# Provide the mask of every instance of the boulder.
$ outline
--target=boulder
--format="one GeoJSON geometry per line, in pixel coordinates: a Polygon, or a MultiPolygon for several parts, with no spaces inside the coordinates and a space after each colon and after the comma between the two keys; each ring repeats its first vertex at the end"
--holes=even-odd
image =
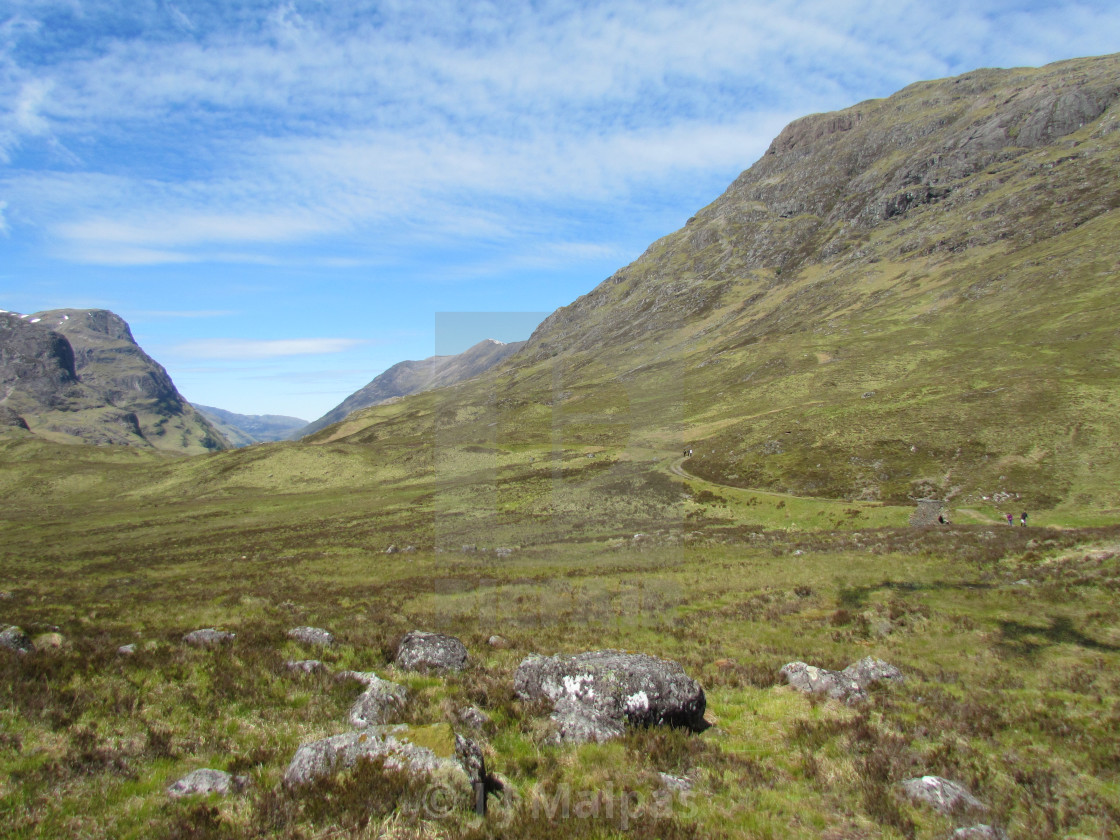
{"type": "Polygon", "coordinates": [[[205,768],[194,771],[172,784],[168,789],[168,793],[171,798],[181,798],[186,796],[215,794],[226,795],[244,790],[249,785],[249,779],[244,776],[234,776],[226,772],[214,769],[205,768]]]}
{"type": "Polygon", "coordinates": [[[349,714],[349,721],[352,726],[360,728],[389,723],[399,714],[407,701],[408,693],[406,688],[396,683],[375,678],[374,680],[366,683],[367,687],[351,707],[349,714]]]}
{"type": "Polygon", "coordinates": [[[936,776],[927,775],[906,780],[901,783],[902,789],[911,800],[927,803],[940,813],[952,814],[970,810],[986,810],[984,805],[959,783],[936,776]]]}
{"type": "Polygon", "coordinates": [[[36,651],[57,651],[62,649],[66,644],[66,640],[64,636],[57,632],[48,632],[37,635],[33,641],[33,646],[36,651]]]}
{"type": "Polygon", "coordinates": [[[840,671],[832,671],[798,661],[786,664],[780,672],[791,686],[805,693],[821,693],[850,705],[866,700],[867,690],[875,682],[900,682],[904,680],[903,674],[897,667],[871,657],[866,657],[840,671]]]}
{"type": "Polygon", "coordinates": [[[32,651],[34,647],[31,640],[23,630],[16,626],[8,626],[4,630],[0,630],[0,648],[4,648],[17,653],[24,654],[32,651]]]}
{"type": "Polygon", "coordinates": [[[352,767],[363,759],[382,759],[386,769],[399,770],[431,779],[433,790],[437,787],[450,795],[464,808],[478,808],[478,793],[485,790],[485,768],[481,750],[475,743],[454,733],[448,724],[413,727],[402,724],[393,726],[378,726],[333,736],[303,745],[297,750],[284,774],[283,783],[289,788],[295,788],[352,767]]]}
{"type": "Polygon", "coordinates": [[[404,636],[399,645],[394,662],[400,669],[408,671],[443,672],[461,670],[466,664],[468,657],[467,649],[459,639],[442,634],[417,631],[411,631],[404,636]]]}
{"type": "Polygon", "coordinates": [[[985,824],[979,824],[971,826],[957,828],[951,836],[955,840],[1007,840],[1007,834],[1002,829],[985,824]]]}
{"type": "Polygon", "coordinates": [[[214,647],[232,643],[235,638],[236,634],[226,631],[220,631],[213,628],[204,628],[187,633],[183,637],[183,641],[188,644],[199,647],[214,647]]]}
{"type": "Polygon", "coordinates": [[[287,633],[287,636],[296,641],[306,644],[327,647],[333,645],[334,641],[334,636],[326,630],[319,628],[307,626],[303,626],[290,629],[287,633]]]}
{"type": "Polygon", "coordinates": [[[531,656],[522,661],[515,675],[514,690],[524,700],[546,699],[552,703],[560,740],[572,741],[605,740],[621,734],[625,725],[673,725],[699,730],[704,728],[705,695],[699,683],[689,677],[678,663],[642,654],[603,650],[568,656],[531,656]]]}
{"type": "Polygon", "coordinates": [[[290,671],[308,674],[323,672],[327,671],[327,667],[321,660],[309,659],[307,660],[292,660],[285,663],[286,668],[290,671]]]}
{"type": "Polygon", "coordinates": [[[473,705],[456,710],[455,719],[463,725],[469,728],[481,730],[492,725],[493,721],[487,713],[473,705]]]}

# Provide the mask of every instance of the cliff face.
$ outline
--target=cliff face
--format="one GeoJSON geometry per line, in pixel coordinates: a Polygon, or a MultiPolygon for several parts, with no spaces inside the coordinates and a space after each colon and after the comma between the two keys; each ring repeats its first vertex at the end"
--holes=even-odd
{"type": "Polygon", "coordinates": [[[152,359],[136,343],[125,320],[106,310],[64,310],[48,311],[22,316],[6,312],[0,319],[0,402],[23,418],[32,432],[55,439],[149,447],[172,451],[197,452],[226,448],[226,443],[219,433],[180,396],[165,369],[152,359]]]}

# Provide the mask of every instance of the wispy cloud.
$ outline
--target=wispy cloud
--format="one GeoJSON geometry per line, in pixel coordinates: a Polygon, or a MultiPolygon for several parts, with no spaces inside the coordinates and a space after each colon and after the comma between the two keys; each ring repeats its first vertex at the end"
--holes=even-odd
{"type": "Polygon", "coordinates": [[[120,35],[117,3],[90,0],[80,16],[56,14],[48,27],[40,21],[65,4],[28,1],[0,30],[0,125],[0,158],[13,164],[0,189],[28,223],[49,231],[68,258],[102,264],[141,265],[274,254],[295,243],[353,237],[367,241],[407,241],[409,235],[500,240],[555,227],[576,202],[622,203],[637,193],[702,177],[716,182],[753,161],[786,120],[801,113],[850,103],[853,95],[884,94],[914,79],[958,72],[978,63],[1030,63],[1077,52],[1104,52],[1117,42],[1120,26],[1109,4],[1093,1],[1026,10],[1001,2],[952,3],[935,8],[919,3],[732,0],[508,3],[498,7],[473,0],[403,3],[244,2],[230,7],[160,4],[135,8],[137,36],[120,35]],[[65,202],[34,189],[46,176],[59,182],[65,202]],[[88,190],[92,179],[114,183],[109,191],[88,190]],[[39,154],[55,163],[46,167],[29,165],[39,154]]]}
{"type": "Polygon", "coordinates": [[[333,354],[345,352],[367,343],[364,339],[322,338],[259,340],[216,338],[184,342],[170,349],[177,355],[189,358],[235,360],[264,359],[283,357],[333,354]]]}

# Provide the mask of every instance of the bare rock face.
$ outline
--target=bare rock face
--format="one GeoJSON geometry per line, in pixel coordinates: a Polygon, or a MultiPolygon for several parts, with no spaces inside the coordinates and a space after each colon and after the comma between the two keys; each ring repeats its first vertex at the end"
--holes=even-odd
{"type": "Polygon", "coordinates": [[[468,657],[467,649],[459,639],[442,634],[417,631],[410,631],[400,642],[394,662],[401,670],[412,671],[437,672],[458,671],[465,667],[468,657]]]}
{"type": "Polygon", "coordinates": [[[867,690],[874,682],[901,682],[905,678],[897,667],[871,657],[867,657],[840,671],[832,671],[798,661],[789,663],[782,668],[780,672],[791,686],[805,693],[821,693],[850,705],[866,700],[867,690]]]}
{"type": "Polygon", "coordinates": [[[457,734],[446,724],[415,727],[401,724],[394,726],[377,726],[358,731],[337,735],[302,745],[293,757],[282,779],[286,787],[295,788],[352,767],[363,759],[383,759],[385,769],[402,771],[430,779],[433,787],[438,786],[451,795],[464,809],[478,806],[478,791],[484,791],[486,773],[481,749],[474,742],[457,734]]]}
{"type": "Polygon", "coordinates": [[[207,768],[202,768],[194,771],[172,784],[168,789],[168,795],[172,798],[176,799],[194,795],[207,795],[211,794],[226,795],[244,790],[249,784],[248,778],[244,776],[235,776],[223,771],[207,768]]]}
{"type": "Polygon", "coordinates": [[[198,647],[216,647],[225,644],[231,644],[235,638],[236,634],[226,631],[220,631],[214,628],[205,628],[189,632],[183,636],[183,641],[187,644],[198,647]]]}
{"type": "Polygon", "coordinates": [[[9,626],[0,632],[0,647],[17,653],[24,654],[32,651],[34,648],[32,641],[22,629],[16,626],[9,626]]]}
{"type": "Polygon", "coordinates": [[[293,628],[287,632],[287,636],[296,641],[306,644],[324,647],[328,647],[334,644],[334,636],[329,631],[319,628],[307,626],[293,628]]]}
{"type": "Polygon", "coordinates": [[[916,801],[925,802],[941,813],[950,814],[966,811],[981,811],[987,808],[959,783],[936,776],[923,776],[902,781],[902,789],[908,797],[916,801]]]}
{"type": "Polygon", "coordinates": [[[403,685],[376,678],[367,682],[367,687],[354,703],[349,712],[349,721],[352,726],[360,728],[389,723],[398,715],[407,701],[408,691],[403,685]]]}
{"type": "Polygon", "coordinates": [[[554,704],[553,719],[557,726],[560,739],[571,741],[604,740],[621,735],[626,724],[679,726],[697,730],[704,728],[705,695],[701,686],[687,675],[678,663],[642,654],[603,650],[568,656],[530,656],[521,663],[515,676],[514,688],[517,695],[526,700],[547,699],[554,704]]]}

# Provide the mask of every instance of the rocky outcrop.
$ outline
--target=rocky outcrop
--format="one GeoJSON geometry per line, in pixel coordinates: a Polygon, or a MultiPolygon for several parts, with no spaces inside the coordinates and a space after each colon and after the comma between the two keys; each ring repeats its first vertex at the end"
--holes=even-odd
{"type": "Polygon", "coordinates": [[[407,671],[439,672],[458,671],[465,667],[468,659],[467,649],[459,639],[448,635],[418,631],[411,631],[404,636],[399,644],[394,662],[398,668],[407,671]]]}
{"type": "Polygon", "coordinates": [[[330,646],[334,644],[334,636],[329,631],[319,628],[307,626],[303,626],[290,629],[286,635],[291,639],[304,644],[325,647],[330,646]]]}
{"type": "Polygon", "coordinates": [[[330,737],[302,745],[294,755],[283,777],[284,786],[297,788],[315,780],[351,768],[364,759],[381,760],[386,769],[404,771],[413,776],[426,777],[445,791],[449,791],[463,808],[477,808],[479,793],[484,791],[486,771],[481,749],[472,741],[456,734],[447,723],[415,727],[401,724],[394,726],[378,726],[330,737]]]}
{"type": "Polygon", "coordinates": [[[197,795],[226,795],[243,791],[250,784],[247,776],[235,776],[223,771],[207,768],[202,768],[194,771],[174,782],[167,790],[169,796],[174,799],[197,795]]]}
{"type": "Polygon", "coordinates": [[[399,684],[376,678],[366,682],[366,688],[353,704],[349,713],[349,721],[352,726],[360,728],[391,723],[400,713],[408,700],[408,690],[399,684]]]}
{"type": "Polygon", "coordinates": [[[234,641],[236,634],[226,631],[221,631],[214,628],[204,628],[187,633],[183,637],[183,641],[187,644],[198,647],[216,647],[221,645],[230,644],[234,641]]]}
{"type": "Polygon", "coordinates": [[[621,734],[626,725],[667,725],[703,729],[706,700],[702,687],[687,675],[678,663],[642,654],[605,650],[567,656],[530,656],[521,663],[515,675],[514,687],[516,695],[527,700],[545,699],[554,704],[553,717],[560,739],[570,741],[605,740],[621,734]]]}
{"type": "Polygon", "coordinates": [[[788,663],[779,671],[791,686],[805,693],[823,694],[851,705],[866,700],[867,690],[874,682],[900,682],[904,680],[902,673],[896,667],[877,659],[867,657],[840,671],[828,670],[799,661],[788,663]]]}
{"type": "Polygon", "coordinates": [[[0,632],[0,647],[10,651],[22,654],[28,653],[35,649],[31,640],[25,632],[19,627],[13,625],[7,627],[0,632]]]}
{"type": "Polygon", "coordinates": [[[11,427],[18,428],[29,431],[29,427],[26,421],[16,412],[12,409],[6,406],[0,406],[0,427],[11,427]]]}
{"type": "Polygon", "coordinates": [[[955,814],[970,811],[985,811],[985,806],[960,783],[936,776],[927,775],[906,780],[900,784],[904,793],[912,800],[928,804],[940,813],[947,814],[955,814]]]}

